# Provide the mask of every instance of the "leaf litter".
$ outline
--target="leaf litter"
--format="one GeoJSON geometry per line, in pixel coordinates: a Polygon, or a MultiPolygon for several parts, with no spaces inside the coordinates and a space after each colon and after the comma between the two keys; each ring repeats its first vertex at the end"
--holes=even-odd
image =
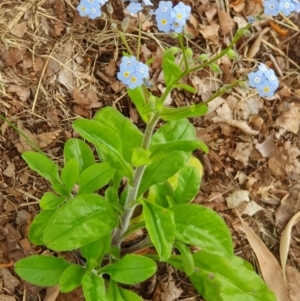
{"type": "MultiPolygon", "coordinates": [[[[280,87],[274,99],[262,99],[252,90],[235,89],[209,104],[209,115],[191,120],[197,127],[197,135],[209,145],[210,152],[207,156],[199,155],[206,169],[201,189],[195,201],[216,210],[225,220],[232,231],[236,252],[252,263],[263,276],[280,273],[279,238],[284,241],[281,245],[287,258],[286,271],[291,300],[299,300],[299,285],[300,253],[297,247],[300,237],[299,223],[292,227],[287,225],[299,211],[298,189],[299,175],[299,132],[300,110],[298,104],[300,99],[299,60],[299,40],[296,34],[299,30],[300,20],[293,16],[290,20],[256,21],[251,31],[251,37],[245,37],[235,46],[240,59],[233,61],[226,58],[219,61],[223,74],[217,75],[206,69],[191,76],[186,80],[198,90],[194,96],[182,90],[169,96],[169,105],[180,106],[192,101],[196,103],[207,100],[219,87],[245,76],[260,62],[264,62],[280,76],[280,87]],[[249,242],[244,238],[235,212],[236,207],[259,237],[250,234],[244,221],[243,227],[250,237],[249,242]],[[227,200],[233,194],[243,202],[228,205],[227,200]],[[252,255],[252,248],[258,261],[252,255]]],[[[62,165],[62,147],[67,138],[74,136],[71,126],[72,120],[79,116],[91,117],[100,107],[110,105],[117,108],[136,123],[139,127],[143,126],[116,75],[122,47],[115,33],[101,20],[90,21],[80,17],[75,11],[76,1],[51,0],[34,3],[21,1],[1,1],[0,26],[0,74],[1,90],[0,111],[24,133],[34,143],[62,165]]],[[[28,169],[19,154],[33,147],[3,121],[1,125],[0,150],[1,154],[0,181],[2,220],[1,248],[3,252],[1,262],[6,264],[38,251],[29,242],[27,236],[28,226],[38,209],[36,202],[48,188],[48,184],[28,169]]],[[[189,1],[194,9],[187,29],[194,37],[190,42],[195,54],[217,53],[227,45],[236,29],[244,26],[247,21],[246,16],[261,13],[262,0],[209,1],[189,1]]],[[[14,277],[13,269],[7,266],[6,282],[2,281],[0,299],[7,300],[84,300],[79,290],[71,294],[59,294],[55,288],[45,290],[24,284],[14,277]]],[[[144,296],[153,301],[155,291],[157,300],[202,300],[187,281],[184,275],[178,275],[164,266],[160,268],[152,292],[144,296]]],[[[150,19],[142,25],[149,35],[142,43],[141,58],[145,61],[152,58],[151,74],[154,81],[160,79],[162,48],[174,43],[173,39],[157,35],[150,19]]],[[[136,21],[133,21],[128,44],[134,48],[136,44],[136,21]]],[[[280,275],[277,281],[279,294],[284,292],[284,284],[280,275]]],[[[120,9],[113,12],[113,17],[121,21],[124,15],[120,9]]],[[[153,87],[154,92],[163,91],[164,85],[162,79],[160,87],[153,87]]],[[[137,292],[142,293],[141,289],[136,287],[137,292]]]]}

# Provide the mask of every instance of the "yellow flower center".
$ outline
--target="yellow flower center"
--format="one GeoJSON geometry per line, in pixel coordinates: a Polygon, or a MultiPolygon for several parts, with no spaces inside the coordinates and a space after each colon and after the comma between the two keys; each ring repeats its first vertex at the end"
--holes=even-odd
{"type": "Polygon", "coordinates": [[[123,73],[124,77],[126,77],[126,78],[130,76],[130,72],[126,71],[123,73]]]}

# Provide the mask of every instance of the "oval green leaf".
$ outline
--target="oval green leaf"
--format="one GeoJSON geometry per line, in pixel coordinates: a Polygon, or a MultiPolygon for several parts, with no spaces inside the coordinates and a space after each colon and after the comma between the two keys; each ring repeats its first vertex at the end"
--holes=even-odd
{"type": "Polygon", "coordinates": [[[79,186],[79,190],[78,194],[85,194],[94,192],[99,189],[100,189],[106,185],[112,178],[115,172],[115,169],[111,168],[108,163],[97,163],[92,165],[86,169],[80,174],[78,182],[79,186]]]}
{"type": "Polygon", "coordinates": [[[54,214],[55,210],[43,210],[37,215],[35,217],[31,225],[29,230],[29,234],[28,234],[30,242],[36,245],[44,245],[43,234],[49,220],[53,214],[54,214]]]}
{"type": "Polygon", "coordinates": [[[66,188],[70,194],[74,186],[77,182],[79,178],[79,174],[80,170],[79,171],[79,166],[76,159],[75,158],[71,158],[73,159],[68,160],[62,170],[61,175],[61,179],[66,188]]]}
{"type": "Polygon", "coordinates": [[[117,215],[104,198],[96,194],[87,194],[78,196],[61,206],[50,218],[44,232],[44,242],[47,247],[53,250],[60,251],[66,251],[76,249],[95,241],[106,235],[117,225],[118,221],[117,215]]]}
{"type": "Polygon", "coordinates": [[[101,152],[101,159],[106,162],[110,164],[110,166],[118,170],[122,174],[132,180],[133,170],[130,164],[125,161],[123,157],[122,150],[122,143],[121,139],[116,131],[112,128],[106,125],[100,123],[96,121],[92,120],[78,119],[73,124],[73,128],[84,138],[90,142],[94,143],[101,152]]]}
{"type": "Polygon", "coordinates": [[[59,279],[64,270],[70,265],[65,259],[48,256],[38,255],[34,255],[20,260],[15,264],[15,271],[21,278],[30,283],[35,285],[47,287],[53,286],[59,284],[59,279]]]}
{"type": "Polygon", "coordinates": [[[46,192],[42,197],[39,203],[39,206],[43,209],[45,210],[54,209],[61,205],[67,198],[63,196],[58,196],[55,194],[51,192],[46,192]]]}
{"type": "Polygon", "coordinates": [[[83,277],[86,272],[86,269],[78,265],[72,264],[66,268],[62,273],[60,277],[59,282],[60,289],[62,293],[66,293],[71,291],[75,289],[81,285],[81,282],[83,277]]]}
{"type": "Polygon", "coordinates": [[[67,162],[72,159],[76,160],[79,166],[80,173],[86,169],[86,168],[95,163],[95,161],[92,150],[90,148],[85,142],[76,138],[72,138],[68,140],[67,141],[64,146],[64,156],[65,162],[67,162]]]}
{"type": "Polygon", "coordinates": [[[145,170],[144,175],[141,182],[139,190],[138,195],[139,196],[149,188],[153,185],[158,183],[163,182],[172,176],[182,168],[188,162],[189,156],[187,153],[180,151],[174,151],[167,157],[156,161],[146,167],[145,170]]]}
{"type": "Polygon", "coordinates": [[[237,300],[250,301],[275,301],[277,300],[274,294],[254,271],[249,270],[243,263],[241,259],[234,256],[230,258],[227,258],[221,255],[211,254],[204,251],[193,254],[196,270],[189,278],[203,298],[208,301],[233,301],[237,300]]]}
{"type": "Polygon", "coordinates": [[[43,155],[40,153],[29,151],[22,153],[22,158],[26,161],[30,168],[49,181],[53,185],[57,183],[60,183],[59,174],[59,169],[57,165],[45,155],[43,155]]]}
{"type": "Polygon", "coordinates": [[[110,275],[111,279],[117,282],[124,284],[136,284],[144,281],[150,277],[155,273],[157,268],[156,264],[153,260],[143,256],[139,255],[131,254],[126,254],[122,259],[115,263],[110,265],[106,266],[100,270],[101,273],[105,273],[110,275]]]}
{"type": "Polygon", "coordinates": [[[220,254],[225,257],[232,257],[233,253],[233,245],[230,232],[222,218],[217,213],[210,209],[200,205],[194,204],[181,204],[170,208],[174,213],[176,228],[176,239],[184,243],[200,247],[203,250],[216,254],[220,254]]]}
{"type": "Polygon", "coordinates": [[[98,276],[91,272],[87,272],[83,277],[81,282],[84,295],[86,301],[107,301],[106,294],[104,279],[103,278],[98,276]]]}
{"type": "Polygon", "coordinates": [[[175,233],[176,227],[174,221],[174,217],[173,212],[167,209],[157,205],[144,200],[142,203],[143,205],[143,214],[145,221],[146,228],[149,234],[151,240],[154,245],[157,252],[159,256],[161,261],[167,261],[171,255],[173,245],[175,237],[175,233]]]}

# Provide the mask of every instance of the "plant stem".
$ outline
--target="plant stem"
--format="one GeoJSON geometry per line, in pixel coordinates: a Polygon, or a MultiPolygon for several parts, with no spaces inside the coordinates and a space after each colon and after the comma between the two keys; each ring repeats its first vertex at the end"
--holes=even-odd
{"type": "Polygon", "coordinates": [[[161,99],[160,103],[163,103],[163,101],[168,95],[172,90],[177,83],[183,78],[190,73],[197,71],[204,68],[209,65],[218,60],[222,57],[227,53],[229,49],[231,49],[234,44],[243,36],[244,32],[250,28],[251,24],[248,24],[246,27],[238,31],[236,35],[234,37],[230,44],[217,55],[212,58],[208,61],[201,64],[191,69],[188,69],[183,72],[170,83],[166,88],[166,89],[160,99],[161,99]]]}
{"type": "MultiPolygon", "coordinates": [[[[144,165],[136,168],[134,172],[133,181],[132,186],[128,186],[128,191],[126,199],[124,206],[124,212],[121,218],[121,228],[115,232],[112,240],[112,244],[120,247],[122,240],[122,236],[127,230],[129,226],[132,215],[135,208],[135,201],[138,196],[138,192],[140,185],[146,166],[144,165]]],[[[157,113],[152,116],[152,117],[147,126],[145,131],[144,138],[142,143],[142,147],[146,150],[148,149],[150,144],[152,135],[155,127],[159,119],[159,114],[157,113]]]]}

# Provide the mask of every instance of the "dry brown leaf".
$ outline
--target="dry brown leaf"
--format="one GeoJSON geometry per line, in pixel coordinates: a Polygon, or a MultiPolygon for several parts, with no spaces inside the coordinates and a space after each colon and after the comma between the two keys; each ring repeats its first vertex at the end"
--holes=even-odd
{"type": "Polygon", "coordinates": [[[108,77],[113,77],[115,75],[116,69],[116,65],[113,59],[112,58],[107,66],[105,66],[105,72],[108,77]]]}
{"type": "Polygon", "coordinates": [[[235,24],[231,17],[227,12],[223,10],[219,10],[218,13],[219,20],[221,28],[223,35],[227,35],[233,28],[235,24]]]}
{"type": "Polygon", "coordinates": [[[269,21],[269,23],[270,27],[280,35],[283,36],[287,36],[289,32],[288,30],[283,29],[273,21],[269,21]]]}
{"type": "Polygon", "coordinates": [[[263,143],[257,143],[255,147],[261,154],[264,158],[269,158],[275,156],[278,152],[279,151],[275,143],[274,142],[274,134],[272,134],[268,136],[263,143]]]}
{"type": "Polygon", "coordinates": [[[200,25],[201,29],[199,30],[201,34],[202,34],[205,39],[211,40],[214,44],[218,45],[219,43],[219,30],[220,26],[216,23],[212,23],[211,25],[206,26],[200,25]]]}
{"type": "Polygon", "coordinates": [[[248,163],[253,150],[253,143],[251,142],[238,142],[240,143],[236,143],[236,148],[232,154],[232,157],[236,160],[243,163],[246,166],[248,163]]]}
{"type": "Polygon", "coordinates": [[[3,301],[16,301],[16,298],[13,296],[8,295],[0,293],[0,300],[3,301]]]}
{"type": "Polygon", "coordinates": [[[258,260],[263,277],[266,283],[269,287],[275,294],[278,300],[279,301],[291,301],[287,288],[285,284],[282,269],[273,255],[261,240],[256,234],[243,220],[239,215],[240,221],[247,238],[252,248],[255,253],[258,260]]]}
{"type": "Polygon", "coordinates": [[[285,161],[282,157],[281,155],[277,155],[273,157],[268,161],[268,168],[270,169],[271,173],[278,177],[279,178],[283,178],[286,176],[285,165],[286,162],[285,161]]]}
{"type": "Polygon", "coordinates": [[[283,128],[288,131],[293,132],[291,133],[297,134],[298,130],[299,130],[300,116],[300,104],[292,103],[288,103],[289,108],[285,111],[277,118],[275,122],[275,126],[278,126],[283,128]]]}
{"type": "Polygon", "coordinates": [[[290,295],[292,301],[299,301],[300,283],[300,275],[299,271],[295,268],[290,266],[287,266],[286,270],[287,276],[287,281],[289,289],[290,295]]]}
{"type": "Polygon", "coordinates": [[[14,177],[15,175],[15,166],[13,162],[8,162],[7,168],[3,171],[3,175],[7,176],[8,177],[14,177]]]}
{"type": "Polygon", "coordinates": [[[21,101],[26,101],[30,95],[30,91],[28,87],[26,87],[18,85],[10,85],[7,91],[12,93],[16,93],[21,101]]]}
{"type": "Polygon", "coordinates": [[[26,52],[26,48],[22,48],[22,47],[20,48],[10,48],[6,51],[2,52],[1,56],[7,66],[12,67],[16,65],[22,59],[25,52],[26,52]]]}
{"type": "Polygon", "coordinates": [[[57,285],[58,286],[48,287],[46,290],[46,294],[43,301],[55,301],[57,298],[59,294],[60,290],[59,286],[57,285]]]}
{"type": "Polygon", "coordinates": [[[280,242],[280,256],[281,264],[283,272],[284,279],[286,280],[286,262],[289,250],[291,238],[291,233],[293,226],[299,222],[300,220],[300,212],[298,212],[290,219],[287,225],[283,231],[281,235],[280,242]]]}
{"type": "Polygon", "coordinates": [[[47,150],[59,137],[61,133],[61,129],[58,129],[52,132],[49,132],[38,134],[36,137],[38,141],[38,146],[43,150],[47,150]]]}
{"type": "Polygon", "coordinates": [[[260,49],[260,46],[262,41],[263,35],[269,31],[271,29],[266,27],[261,31],[256,39],[250,48],[247,55],[248,58],[254,58],[256,54],[257,54],[260,49]]]}
{"type": "Polygon", "coordinates": [[[20,38],[23,37],[24,34],[27,30],[27,22],[25,21],[23,22],[19,23],[21,24],[16,24],[11,30],[10,29],[11,33],[20,38]]]}

